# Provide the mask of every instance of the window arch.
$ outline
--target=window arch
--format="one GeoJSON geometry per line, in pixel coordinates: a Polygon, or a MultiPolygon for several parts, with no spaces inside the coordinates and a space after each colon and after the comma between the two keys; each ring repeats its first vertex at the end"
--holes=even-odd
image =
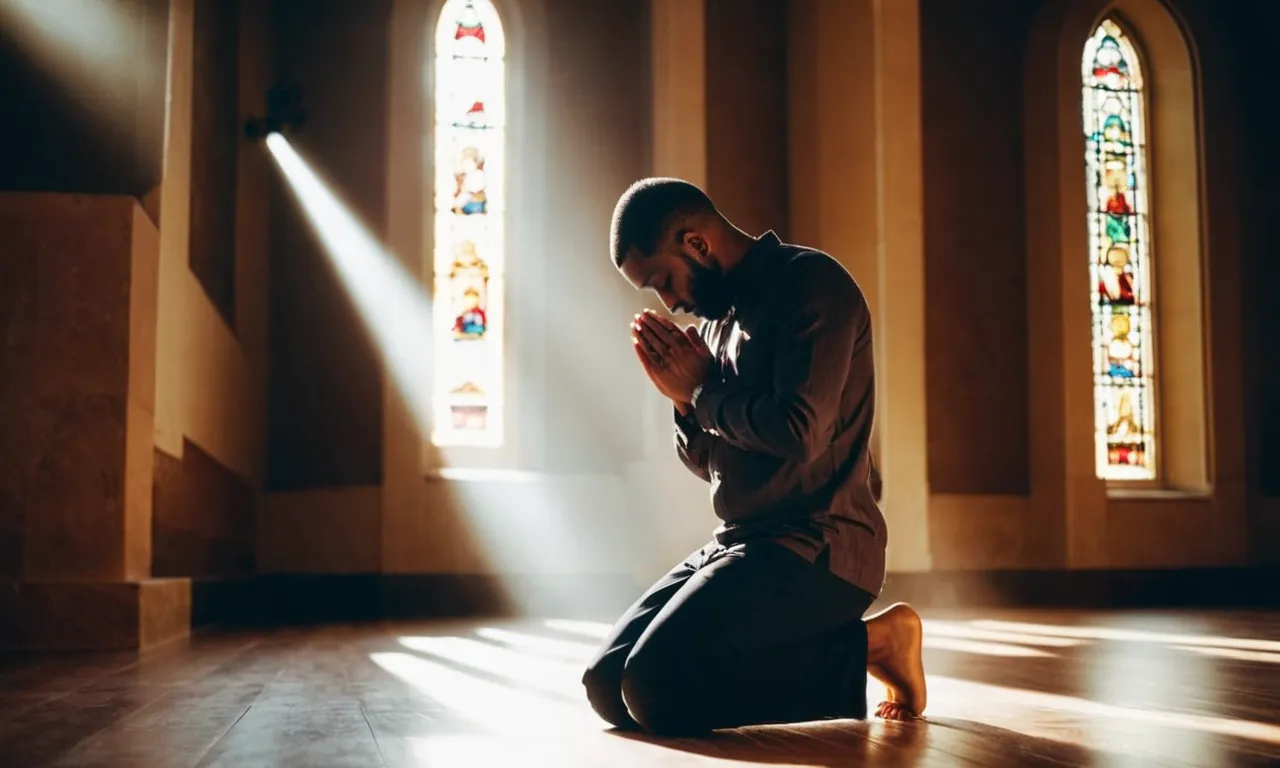
{"type": "Polygon", "coordinates": [[[503,443],[505,414],[504,370],[505,308],[504,232],[505,196],[505,40],[502,22],[491,0],[445,0],[435,30],[434,186],[433,289],[434,323],[434,374],[432,442],[438,446],[500,447],[503,443]]]}
{"type": "Polygon", "coordinates": [[[1081,62],[1089,259],[1092,279],[1092,322],[1096,472],[1104,480],[1154,480],[1157,474],[1155,342],[1151,234],[1147,146],[1147,120],[1142,60],[1131,38],[1112,17],[1101,20],[1084,46],[1081,62]]]}

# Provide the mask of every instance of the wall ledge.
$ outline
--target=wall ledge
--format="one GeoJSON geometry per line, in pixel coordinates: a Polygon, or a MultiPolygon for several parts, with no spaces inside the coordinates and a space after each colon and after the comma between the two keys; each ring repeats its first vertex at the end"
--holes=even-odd
{"type": "Polygon", "coordinates": [[[1272,585],[1280,582],[1280,568],[1239,568],[1187,568],[1151,569],[934,571],[913,573],[889,573],[879,601],[882,605],[903,600],[923,608],[957,608],[966,607],[1103,609],[1218,608],[1271,608],[1280,606],[1280,594],[1272,585]]]}
{"type": "MultiPolygon", "coordinates": [[[[648,586],[628,574],[359,573],[326,575],[278,574],[245,579],[196,581],[192,586],[194,625],[259,626],[347,621],[420,620],[437,618],[530,616],[612,621],[648,586]]],[[[1280,568],[1240,569],[947,571],[890,573],[877,606],[905,600],[922,609],[972,608],[1069,608],[1073,609],[1192,608],[1259,608],[1280,606],[1280,594],[1268,585],[1280,582],[1280,568]]]]}
{"type": "Polygon", "coordinates": [[[244,579],[207,580],[193,585],[193,623],[203,626],[271,626],[336,622],[476,617],[536,616],[611,621],[638,597],[643,586],[628,574],[606,573],[584,574],[517,574],[439,573],[407,574],[359,573],[351,574],[273,574],[244,579]]]}
{"type": "Polygon", "coordinates": [[[1210,503],[1214,501],[1214,495],[1213,490],[1197,491],[1163,488],[1118,488],[1107,488],[1107,499],[1122,501],[1134,500],[1203,502],[1210,503]]]}
{"type": "Polygon", "coordinates": [[[188,635],[190,624],[192,592],[190,579],[182,578],[159,578],[116,582],[0,582],[0,650],[146,650],[188,635]]]}
{"type": "Polygon", "coordinates": [[[423,471],[423,477],[428,481],[519,483],[555,481],[597,481],[603,478],[620,479],[617,472],[578,473],[537,471],[500,468],[487,468],[443,467],[423,471]]]}

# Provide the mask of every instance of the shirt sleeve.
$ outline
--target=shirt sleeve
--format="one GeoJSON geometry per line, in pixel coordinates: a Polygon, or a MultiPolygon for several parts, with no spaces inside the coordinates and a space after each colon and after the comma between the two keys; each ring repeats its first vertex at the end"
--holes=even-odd
{"type": "Polygon", "coordinates": [[[695,398],[694,411],[700,426],[736,448],[794,461],[807,462],[822,454],[830,443],[838,421],[843,393],[854,354],[869,329],[869,315],[864,299],[851,276],[837,262],[822,254],[810,254],[796,259],[795,272],[760,322],[772,327],[772,387],[754,389],[733,381],[723,382],[717,376],[705,383],[695,398]]]}
{"type": "Polygon", "coordinates": [[[716,439],[702,429],[691,412],[683,416],[673,407],[675,424],[674,441],[676,452],[681,461],[693,474],[706,481],[710,482],[709,465],[710,444],[716,439]]]}

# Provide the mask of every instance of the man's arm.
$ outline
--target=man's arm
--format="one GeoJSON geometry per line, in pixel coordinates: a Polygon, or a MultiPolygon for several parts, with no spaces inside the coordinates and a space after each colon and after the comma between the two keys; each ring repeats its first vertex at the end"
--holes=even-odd
{"type": "Polygon", "coordinates": [[[683,415],[678,405],[674,411],[675,428],[674,433],[674,442],[677,454],[683,464],[694,474],[705,481],[710,481],[708,461],[711,445],[715,438],[704,431],[696,422],[691,411],[683,415]]]}
{"type": "Polygon", "coordinates": [[[715,377],[705,383],[694,399],[694,412],[700,425],[739,449],[797,461],[809,461],[822,453],[830,441],[838,419],[840,403],[856,346],[869,320],[866,304],[851,277],[835,262],[816,253],[806,257],[775,303],[776,315],[763,320],[775,324],[772,386],[768,391],[752,390],[736,383],[722,383],[715,377]]]}

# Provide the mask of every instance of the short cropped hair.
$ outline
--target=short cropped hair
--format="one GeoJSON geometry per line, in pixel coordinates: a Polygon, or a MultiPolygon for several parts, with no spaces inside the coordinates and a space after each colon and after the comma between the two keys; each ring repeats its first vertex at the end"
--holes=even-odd
{"type": "Polygon", "coordinates": [[[611,252],[614,265],[620,268],[633,247],[646,257],[654,253],[673,225],[683,217],[717,211],[710,198],[696,185],[677,178],[656,177],[643,179],[632,184],[617,202],[611,224],[611,252]]]}

